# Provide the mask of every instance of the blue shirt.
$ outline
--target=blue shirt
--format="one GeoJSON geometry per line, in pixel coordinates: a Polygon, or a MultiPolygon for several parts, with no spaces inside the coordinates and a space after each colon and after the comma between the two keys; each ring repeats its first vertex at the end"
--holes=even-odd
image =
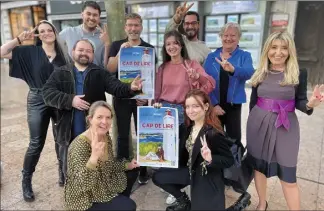
{"type": "MultiPolygon", "coordinates": [[[[73,139],[82,133],[86,130],[85,111],[77,110],[79,109],[74,108],[73,124],[72,139],[73,139]]],[[[83,71],[79,71],[75,66],[73,69],[75,77],[75,85],[76,95],[83,95],[83,92],[84,80],[86,76],[86,75],[89,71],[87,70],[83,71]]]]}

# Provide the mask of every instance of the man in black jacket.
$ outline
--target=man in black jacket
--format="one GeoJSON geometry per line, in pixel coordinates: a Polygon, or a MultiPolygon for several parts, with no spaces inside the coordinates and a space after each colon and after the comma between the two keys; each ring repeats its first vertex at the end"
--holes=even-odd
{"type": "Polygon", "coordinates": [[[60,155],[63,162],[63,169],[64,175],[66,175],[67,161],[67,150],[70,143],[74,138],[86,130],[86,124],[85,120],[87,111],[92,103],[101,100],[106,101],[105,92],[120,98],[129,98],[135,96],[137,91],[141,90],[142,84],[142,80],[137,77],[135,79],[130,85],[122,83],[108,72],[96,65],[92,63],[94,55],[94,48],[90,40],[82,39],[77,41],[72,50],[72,55],[74,63],[68,64],[59,68],[54,71],[43,88],[43,94],[44,100],[47,105],[58,109],[58,122],[56,123],[57,131],[57,141],[60,146],[60,155]]]}

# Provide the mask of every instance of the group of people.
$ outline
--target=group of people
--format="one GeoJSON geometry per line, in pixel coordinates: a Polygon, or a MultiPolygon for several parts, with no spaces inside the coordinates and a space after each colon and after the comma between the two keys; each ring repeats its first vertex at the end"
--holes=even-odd
{"type": "MultiPolygon", "coordinates": [[[[307,71],[299,69],[294,41],[288,32],[274,32],[267,39],[263,47],[259,66],[254,70],[250,53],[239,48],[241,29],[238,23],[226,23],[220,31],[222,46],[213,52],[198,38],[199,24],[199,14],[190,10],[193,3],[187,7],[186,3],[177,9],[166,28],[162,51],[163,63],[157,68],[155,79],[155,97],[152,103],[157,109],[162,106],[177,108],[179,123],[179,169],[160,168],[154,172],[152,178],[153,183],[168,193],[167,210],[225,210],[225,186],[230,184],[224,179],[223,170],[236,164],[232,146],[237,146],[245,152],[245,148],[241,142],[241,120],[242,104],[246,102],[245,84],[250,78],[253,87],[250,102],[250,111],[247,123],[247,161],[253,166],[255,184],[259,198],[257,210],[266,210],[268,205],[266,199],[266,178],[279,176],[289,210],[300,210],[300,198],[296,178],[297,157],[299,148],[299,125],[295,112],[295,108],[310,115],[315,107],[324,101],[323,86],[315,86],[311,99],[307,100],[307,71]],[[189,185],[191,189],[191,198],[182,189],[189,185]]],[[[140,38],[143,27],[141,15],[133,13],[125,15],[125,30],[127,38],[110,43],[107,27],[100,28],[99,24],[101,11],[99,5],[93,1],[86,1],[82,9],[83,23],[79,26],[67,28],[58,33],[54,25],[44,19],[32,30],[23,32],[11,41],[1,46],[1,58],[10,59],[10,76],[24,80],[29,86],[27,101],[27,108],[30,142],[25,156],[22,173],[22,185],[24,201],[34,201],[35,197],[32,188],[32,177],[45,142],[50,118],[52,122],[56,153],[59,164],[59,185],[64,187],[64,197],[65,207],[69,210],[136,210],[136,203],[129,197],[137,177],[140,184],[147,184],[149,177],[146,167],[141,167],[130,154],[129,136],[131,116],[137,119],[137,106],[149,105],[149,100],[128,99],[141,93],[143,80],[138,75],[131,84],[124,84],[118,80],[118,62],[121,48],[136,46],[154,47],[140,38]],[[117,143],[117,157],[114,157],[112,141],[109,133],[114,117],[116,119],[118,134],[117,143]],[[113,108],[106,102],[105,91],[113,96],[113,108]],[[27,39],[35,39],[37,44],[29,46],[21,45],[27,39]]],[[[244,189],[240,198],[227,210],[241,210],[249,205],[251,196],[244,189]]]]}

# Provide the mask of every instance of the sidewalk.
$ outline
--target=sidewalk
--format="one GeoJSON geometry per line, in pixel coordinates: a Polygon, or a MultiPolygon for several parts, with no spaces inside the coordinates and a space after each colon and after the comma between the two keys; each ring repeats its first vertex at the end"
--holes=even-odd
{"type": "MultiPolygon", "coordinates": [[[[28,89],[27,85],[22,81],[17,79],[9,78],[8,73],[7,65],[1,64],[1,159],[4,169],[1,180],[1,210],[63,210],[63,188],[59,187],[57,183],[58,178],[57,163],[54,147],[54,143],[51,128],[49,128],[45,146],[33,177],[33,187],[36,198],[35,202],[27,203],[22,199],[21,184],[21,172],[23,160],[29,141],[29,133],[26,118],[26,100],[28,89]]],[[[299,186],[301,191],[302,207],[303,210],[324,210],[324,105],[322,104],[310,117],[298,111],[297,114],[299,118],[301,133],[301,138],[298,167],[297,173],[299,186]]],[[[150,181],[147,185],[141,187],[131,196],[137,204],[139,210],[165,210],[166,207],[165,202],[167,195],[163,193],[150,181]]],[[[284,197],[281,188],[280,183],[277,178],[271,178],[268,182],[267,198],[269,205],[268,210],[287,210],[284,197]]],[[[242,111],[242,132],[243,142],[245,142],[245,133],[246,121],[248,114],[248,104],[244,104],[242,111]]],[[[258,198],[255,189],[253,181],[249,188],[252,198],[252,203],[248,210],[254,210],[257,205],[258,198]]],[[[238,198],[239,194],[234,193],[231,189],[226,192],[227,205],[231,204],[238,198]]],[[[247,88],[248,95],[249,97],[251,89],[247,88]]]]}

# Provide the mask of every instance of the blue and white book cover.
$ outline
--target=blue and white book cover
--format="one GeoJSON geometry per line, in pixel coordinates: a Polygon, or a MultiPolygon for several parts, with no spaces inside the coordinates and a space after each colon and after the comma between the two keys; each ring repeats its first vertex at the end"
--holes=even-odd
{"type": "Polygon", "coordinates": [[[138,46],[139,47],[122,48],[120,52],[118,70],[119,80],[125,83],[131,83],[138,75],[144,80],[142,84],[142,93],[132,98],[135,99],[154,99],[155,65],[155,52],[153,48],[146,47],[142,47],[138,46]]]}
{"type": "Polygon", "coordinates": [[[173,108],[166,107],[162,107],[158,109],[151,106],[138,106],[138,114],[137,121],[138,125],[137,130],[137,162],[142,166],[157,167],[178,168],[178,156],[179,136],[178,117],[178,113],[177,109],[173,108]]]}

